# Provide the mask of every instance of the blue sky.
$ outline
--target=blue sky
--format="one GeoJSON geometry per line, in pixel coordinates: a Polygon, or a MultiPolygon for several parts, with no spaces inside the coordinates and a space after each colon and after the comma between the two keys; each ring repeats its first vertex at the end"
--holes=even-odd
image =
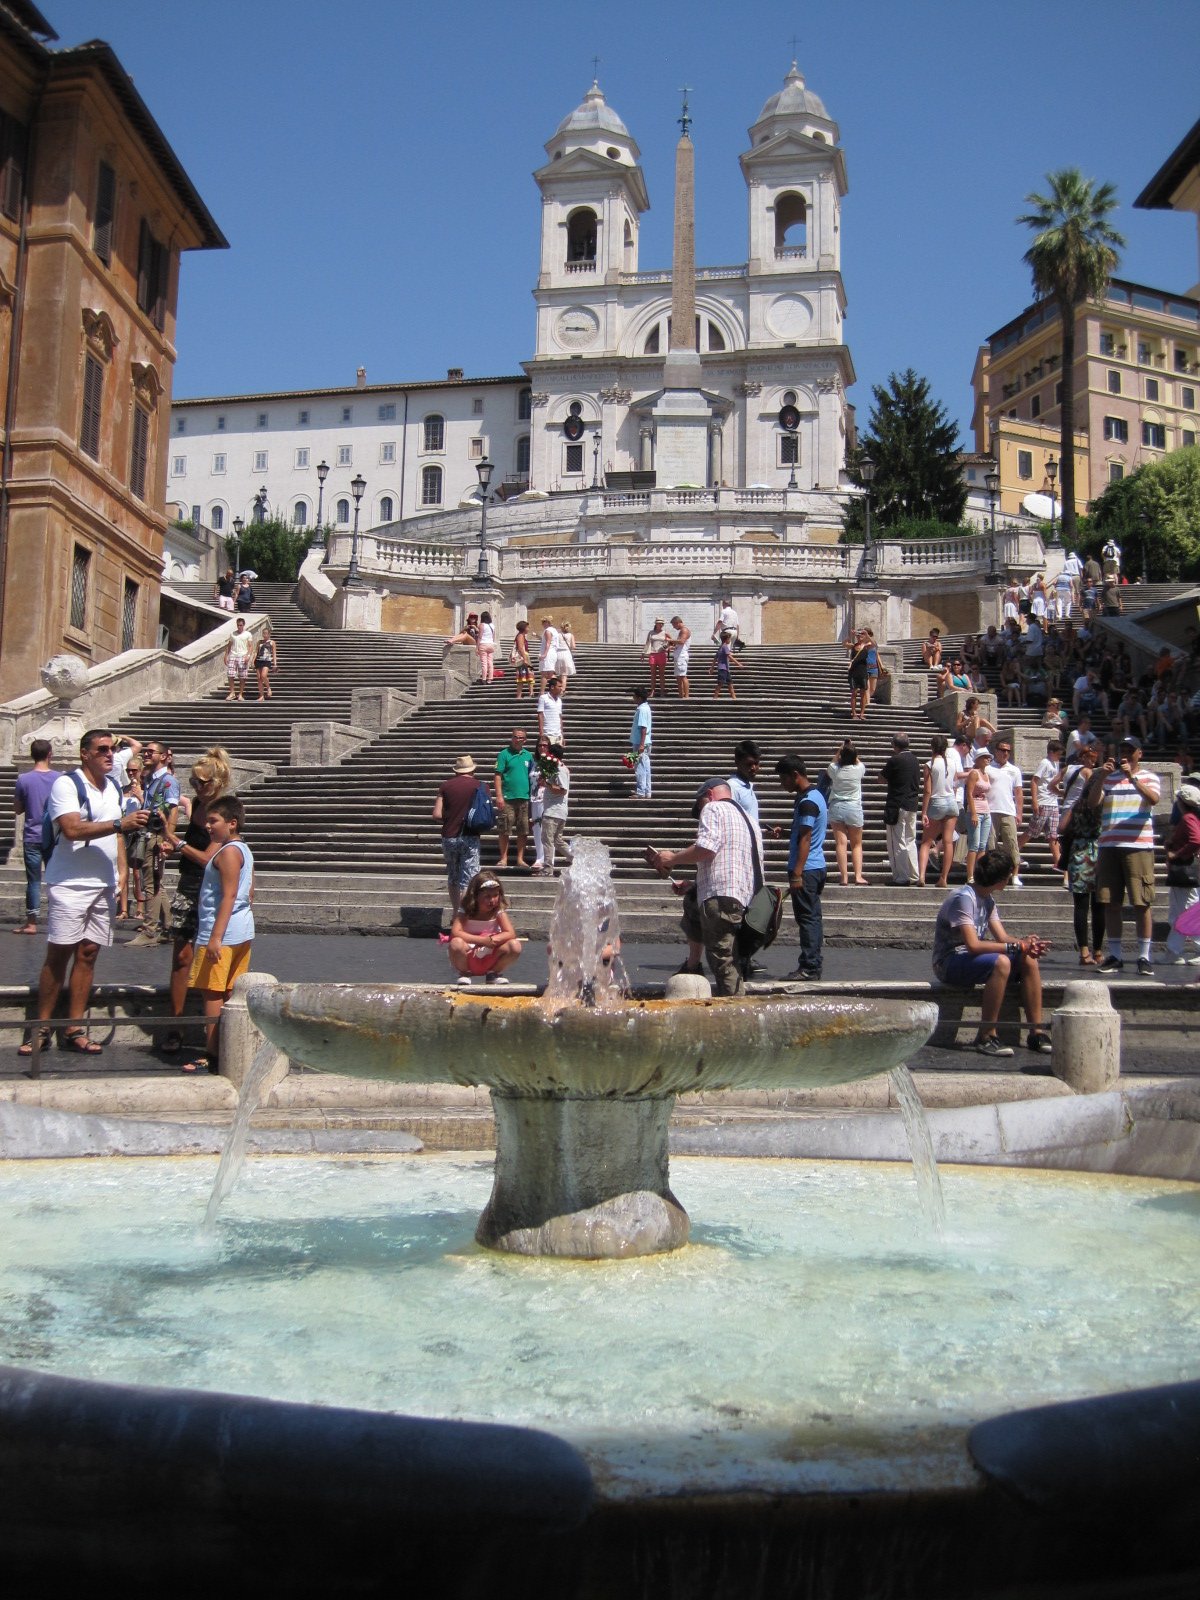
{"type": "Polygon", "coordinates": [[[414,0],[199,0],[45,0],[44,10],[66,45],[100,36],[115,47],[233,248],[184,257],[175,393],[180,397],[353,382],[359,364],[373,383],[440,377],[453,364],[475,375],[515,372],[532,351],[539,204],[531,175],[556,124],[583,98],[598,54],[600,83],[641,147],[652,207],[641,232],[642,269],[670,264],[672,162],[680,84],[690,84],[697,159],[697,256],[703,266],[746,260],[746,193],[737,160],[764,99],[781,85],[797,34],[800,68],[840,125],[851,185],[843,214],[843,269],[850,303],[846,334],[860,379],[851,394],[865,420],[871,385],[910,365],[924,375],[965,432],[970,412],[969,377],[977,344],[1029,300],[1023,233],[1012,221],[1049,169],[1071,165],[1117,185],[1127,245],[1121,275],[1181,292],[1197,283],[1196,224],[1178,214],[1134,211],[1131,202],[1195,121],[1196,0],[905,0],[833,0],[822,7],[708,0],[610,0],[603,8],[525,0],[434,6],[414,0]]]}

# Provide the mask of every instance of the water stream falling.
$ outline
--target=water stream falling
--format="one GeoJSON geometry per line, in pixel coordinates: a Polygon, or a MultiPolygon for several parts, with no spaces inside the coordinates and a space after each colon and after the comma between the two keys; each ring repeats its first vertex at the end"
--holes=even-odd
{"type": "Polygon", "coordinates": [[[278,1049],[270,1040],[264,1039],[257,1049],[241,1087],[238,1104],[220,1160],[206,1209],[203,1226],[205,1231],[214,1228],[221,1205],[236,1183],[243,1166],[250,1121],[260,1102],[265,1081],[279,1054],[278,1049]]]}
{"type": "Polygon", "coordinates": [[[912,1076],[907,1066],[902,1064],[891,1069],[888,1074],[889,1082],[899,1103],[908,1139],[915,1180],[923,1213],[938,1238],[944,1238],[946,1220],[945,1203],[928,1122],[912,1076]]]}

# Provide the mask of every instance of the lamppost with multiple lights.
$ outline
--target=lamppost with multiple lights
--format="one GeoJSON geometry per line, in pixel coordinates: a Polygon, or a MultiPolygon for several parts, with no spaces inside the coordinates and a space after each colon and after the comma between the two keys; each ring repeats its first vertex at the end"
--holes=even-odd
{"type": "Polygon", "coordinates": [[[1050,484],[1051,514],[1050,545],[1054,548],[1058,543],[1056,524],[1057,498],[1056,483],[1059,467],[1058,460],[1052,457],[1046,461],[1045,472],[1050,484]]]}
{"type": "Polygon", "coordinates": [[[593,476],[592,489],[599,489],[600,485],[599,474],[599,462],[602,437],[600,430],[595,430],[592,435],[593,449],[593,476]]]}
{"type": "Polygon", "coordinates": [[[268,500],[267,491],[265,485],[260,488],[253,501],[253,521],[260,525],[265,523],[268,500]]]}
{"type": "Polygon", "coordinates": [[[873,585],[876,581],[876,555],[872,541],[871,518],[871,489],[876,473],[876,464],[870,456],[862,455],[857,462],[857,472],[865,488],[865,529],[863,553],[858,574],[858,582],[863,585],[873,585]]]}
{"type": "Polygon", "coordinates": [[[350,487],[354,500],[354,513],[351,556],[348,570],[343,583],[344,588],[356,588],[362,586],[358,571],[358,532],[360,503],[366,488],[366,482],[358,473],[351,481],[350,487]]]}
{"type": "Polygon", "coordinates": [[[487,557],[487,508],[490,482],[495,466],[486,456],[475,464],[480,488],[481,517],[478,564],[474,582],[481,585],[487,584],[489,580],[487,557]]]}
{"type": "Polygon", "coordinates": [[[996,509],[1000,480],[1000,475],[993,459],[984,475],[984,484],[989,499],[990,521],[989,544],[989,560],[987,580],[990,584],[996,584],[1001,581],[996,562],[996,509]]]}
{"type": "Polygon", "coordinates": [[[324,485],[330,471],[328,463],[323,460],[317,466],[316,471],[319,486],[318,493],[318,503],[316,523],[316,539],[325,545],[325,560],[328,560],[328,546],[324,536],[323,519],[323,499],[324,485]]]}
{"type": "Polygon", "coordinates": [[[235,583],[240,576],[240,547],[245,525],[244,521],[239,517],[235,517],[232,524],[233,528],[232,542],[234,546],[235,578],[235,583]]]}

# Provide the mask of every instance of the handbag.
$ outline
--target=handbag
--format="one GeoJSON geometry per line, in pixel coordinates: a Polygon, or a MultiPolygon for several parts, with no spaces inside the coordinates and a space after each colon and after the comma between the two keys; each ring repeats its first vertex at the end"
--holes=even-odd
{"type": "Polygon", "coordinates": [[[496,812],[492,796],[485,784],[479,783],[477,787],[475,796],[465,816],[462,830],[463,834],[478,835],[491,829],[496,824],[496,812]]]}
{"type": "Polygon", "coordinates": [[[765,883],[760,859],[756,834],[750,820],[735,802],[731,802],[747,827],[750,834],[755,887],[755,892],[744,910],[742,920],[735,935],[735,956],[743,970],[743,976],[752,958],[757,952],[770,946],[777,936],[782,916],[783,894],[781,890],[765,883]]]}
{"type": "Polygon", "coordinates": [[[1166,878],[1166,883],[1169,888],[1191,888],[1197,885],[1196,869],[1194,864],[1173,861],[1168,863],[1166,878]]]}

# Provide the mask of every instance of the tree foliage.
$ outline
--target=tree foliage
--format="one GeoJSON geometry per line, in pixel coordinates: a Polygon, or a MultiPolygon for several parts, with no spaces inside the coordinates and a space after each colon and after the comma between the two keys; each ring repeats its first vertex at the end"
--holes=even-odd
{"type": "MultiPolygon", "coordinates": [[[[878,531],[890,541],[907,542],[922,540],[938,540],[979,537],[981,529],[968,523],[951,524],[932,518],[902,518],[884,531],[877,528],[873,509],[872,518],[873,540],[878,531]]],[[[860,517],[857,526],[846,525],[839,542],[846,544],[860,544],[864,542],[865,532],[865,518],[860,517]]]]}
{"type": "MultiPolygon", "coordinates": [[[[931,398],[928,381],[909,368],[902,374],[891,373],[886,386],[873,386],[873,407],[864,433],[860,437],[859,457],[870,456],[876,468],[871,494],[873,526],[889,532],[903,523],[938,524],[940,532],[909,534],[905,537],[954,537],[968,498],[958,462],[958,431],[942,406],[931,398]]],[[[865,505],[857,499],[847,514],[844,542],[861,542],[865,519],[865,505]]],[[[855,460],[847,468],[851,480],[862,485],[855,460]]]]}
{"type": "Polygon", "coordinates": [[[1071,543],[1076,538],[1074,433],[1075,311],[1083,298],[1101,299],[1126,241],[1106,220],[1118,204],[1112,184],[1095,185],[1074,167],[1047,174],[1047,194],[1029,193],[1025,203],[1033,209],[1016,220],[1035,231],[1035,238],[1024,256],[1037,295],[1053,299],[1059,314],[1062,342],[1062,398],[1060,406],[1060,458],[1063,535],[1071,543]]]}
{"type": "Polygon", "coordinates": [[[300,566],[313,540],[311,530],[299,529],[279,520],[266,520],[261,523],[249,523],[242,533],[238,558],[235,564],[235,546],[232,538],[225,538],[224,545],[229,564],[255,571],[261,580],[273,582],[292,582],[297,578],[300,566]]]}
{"type": "Polygon", "coordinates": [[[1149,581],[1200,580],[1200,446],[1184,448],[1143,466],[1129,476],[1108,486],[1092,507],[1085,551],[1096,552],[1111,537],[1123,547],[1125,571],[1135,573],[1141,570],[1143,539],[1149,581]]]}

